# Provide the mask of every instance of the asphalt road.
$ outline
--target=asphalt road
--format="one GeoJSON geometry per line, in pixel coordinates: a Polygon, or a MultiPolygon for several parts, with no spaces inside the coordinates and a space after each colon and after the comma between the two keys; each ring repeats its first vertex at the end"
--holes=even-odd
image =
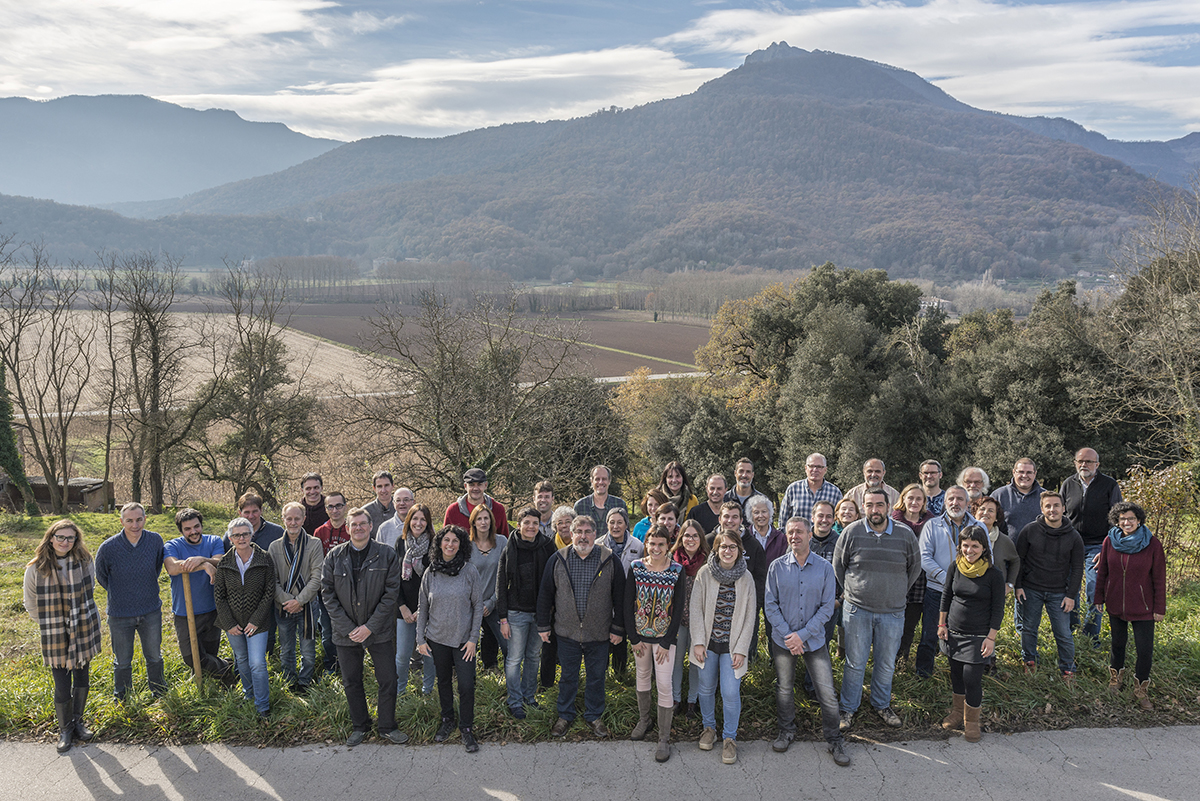
{"type": "Polygon", "coordinates": [[[854,763],[846,769],[835,766],[820,743],[796,742],[787,754],[776,754],[762,741],[741,744],[739,763],[729,767],[720,762],[720,749],[701,753],[693,742],[678,744],[667,764],[653,761],[653,744],[624,741],[522,745],[483,744],[479,754],[467,755],[459,743],[417,747],[365,744],[351,751],[340,745],[274,749],[214,746],[146,747],[95,743],[60,757],[49,743],[0,743],[0,797],[20,801],[106,799],[129,801],[294,801],[357,799],[463,799],[607,801],[638,799],[840,799],[847,801],[923,801],[976,799],[1026,801],[1163,801],[1194,801],[1200,797],[1200,727],[1146,729],[1088,729],[1009,735],[986,734],[980,745],[967,744],[960,739],[881,744],[857,741],[847,746],[854,763]]]}

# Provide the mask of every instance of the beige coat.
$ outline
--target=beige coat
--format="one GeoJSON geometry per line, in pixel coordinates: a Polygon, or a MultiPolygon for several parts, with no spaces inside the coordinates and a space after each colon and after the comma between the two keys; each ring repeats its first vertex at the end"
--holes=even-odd
{"type": "MultiPolygon", "coordinates": [[[[716,604],[720,585],[712,575],[709,565],[705,563],[695,576],[690,603],[690,636],[693,644],[699,643],[707,646],[711,636],[716,604]]],[[[730,633],[730,653],[748,656],[754,628],[757,621],[756,594],[753,578],[748,570],[735,583],[735,601],[730,633]]],[[[745,659],[740,669],[735,670],[735,675],[739,680],[747,673],[749,660],[745,659]]]]}

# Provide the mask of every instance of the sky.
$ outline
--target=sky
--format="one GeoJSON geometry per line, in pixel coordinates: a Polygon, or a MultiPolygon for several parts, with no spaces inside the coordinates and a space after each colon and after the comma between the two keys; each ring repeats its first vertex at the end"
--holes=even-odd
{"type": "Polygon", "coordinates": [[[437,136],[509,122],[577,117],[611,106],[626,108],[687,93],[741,64],[747,54],[775,42],[857,56],[911,70],[967,104],[990,110],[1026,115],[1063,116],[1115,139],[1174,139],[1200,128],[1200,0],[1023,0],[902,0],[747,2],[732,0],[574,0],[364,0],[0,0],[0,95],[47,99],[74,94],[144,94],[192,108],[227,108],[250,120],[280,122],[307,134],[347,141],[377,135],[437,136]]]}

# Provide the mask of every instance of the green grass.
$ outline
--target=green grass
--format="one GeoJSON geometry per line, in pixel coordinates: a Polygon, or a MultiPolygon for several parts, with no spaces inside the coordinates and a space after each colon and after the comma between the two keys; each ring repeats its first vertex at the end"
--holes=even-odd
{"type": "MultiPolygon", "coordinates": [[[[1151,697],[1157,709],[1149,714],[1139,710],[1128,687],[1118,696],[1108,693],[1108,649],[1093,650],[1085,638],[1077,641],[1078,678],[1074,689],[1067,688],[1051,667],[1026,678],[1012,621],[1007,619],[999,637],[997,671],[985,679],[983,719],[987,732],[998,733],[1078,727],[1145,726],[1200,723],[1200,583],[1186,584],[1169,600],[1167,620],[1157,626],[1151,697]]],[[[227,689],[211,679],[200,695],[180,657],[168,607],[162,643],[170,692],[157,701],[149,693],[139,653],[135,658],[135,690],[124,704],[112,700],[111,658],[106,631],[104,652],[93,662],[88,718],[103,740],[133,743],[222,743],[273,746],[342,741],[349,733],[350,723],[341,685],[330,676],[317,681],[306,697],[291,696],[276,663],[271,664],[271,719],[263,724],[238,689],[227,689]]],[[[49,520],[0,515],[0,732],[1,737],[52,741],[55,733],[49,671],[41,665],[36,628],[20,604],[23,569],[49,520]]],[[[949,704],[949,670],[940,657],[933,678],[920,681],[910,668],[896,672],[892,703],[904,721],[902,729],[887,729],[870,713],[858,715],[852,734],[857,737],[890,741],[946,737],[939,724],[949,704]]],[[[507,714],[503,672],[478,671],[475,731],[483,740],[493,742],[533,742],[551,739],[549,731],[555,719],[556,688],[539,693],[540,709],[531,709],[527,721],[516,721],[507,714]]],[[[775,736],[774,672],[766,655],[760,655],[742,683],[741,740],[775,736]]],[[[398,725],[417,743],[430,743],[439,721],[437,698],[410,692],[397,702],[398,725]]],[[[627,737],[637,718],[632,666],[624,683],[609,674],[605,720],[615,737],[627,737]]],[[[73,514],[91,549],[117,529],[116,515],[73,514]]],[[[801,739],[820,740],[819,706],[798,697],[799,732],[801,739]]],[[[696,741],[700,733],[699,720],[675,720],[672,738],[678,742],[696,741]]],[[[229,511],[205,508],[209,533],[220,533],[229,511]]],[[[1046,664],[1053,665],[1054,644],[1046,623],[1042,625],[1041,653],[1046,664]]],[[[151,516],[149,527],[169,537],[176,531],[168,516],[151,516]]],[[[566,740],[589,739],[590,731],[580,722],[571,729],[566,740]]],[[[375,688],[370,669],[366,678],[368,698],[373,700],[375,688]]],[[[840,685],[841,661],[834,659],[835,679],[840,685]]],[[[163,598],[170,598],[163,573],[163,598]]],[[[1129,643],[1129,668],[1134,655],[1129,643]]]]}

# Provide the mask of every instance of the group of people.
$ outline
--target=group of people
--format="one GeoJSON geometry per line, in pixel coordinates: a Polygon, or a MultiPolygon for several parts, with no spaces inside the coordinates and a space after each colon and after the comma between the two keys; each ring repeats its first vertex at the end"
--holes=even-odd
{"type": "Polygon", "coordinates": [[[805,688],[820,705],[823,737],[836,764],[849,765],[844,738],[859,710],[870,659],[869,703],[886,726],[903,725],[890,702],[896,664],[908,661],[919,624],[914,670],[931,677],[939,651],[948,659],[953,700],[942,726],[979,741],[983,675],[994,665],[996,637],[1012,594],[1026,672],[1038,669],[1037,640],[1043,609],[1051,621],[1062,679],[1075,679],[1073,625],[1098,644],[1100,610],[1107,609],[1112,640],[1110,690],[1122,691],[1129,628],[1135,644],[1134,696],[1147,710],[1155,623],[1165,616],[1164,552],[1138,505],[1122,501],[1116,481],[1100,472],[1095,450],[1077,452],[1074,473],[1056,493],[1040,487],[1032,460],[1018,459],[1010,482],[991,493],[986,472],[969,466],[949,488],[935,459],[920,464],[917,481],[896,491],[878,458],[863,464],[863,483],[844,492],[825,479],[826,459],[816,452],[806,459],[805,477],[787,486],[777,516],[772,499],[755,487],[751,460],[737,461],[732,488],[720,473],[709,476],[698,501],[684,466],[672,461],[639,504],[644,517],[632,526],[626,501],[609,493],[613,476],[603,464],[591,470],[591,494],[558,507],[549,481],[536,484],[532,503],[513,516],[489,493],[487,472],[475,467],[463,473],[463,492],[435,522],[433,511],[383,470],[373,476],[375,500],[353,509],[314,472],[301,478],[302,500],[283,505],[281,527],[264,519],[261,497],[244,495],[222,538],[204,533],[202,513],[184,508],[174,516],[179,535],[168,542],[145,528],[145,509],[133,502],[120,509],[122,530],[102,543],[94,560],[69,519],[49,527],[25,573],[25,607],[41,627],[44,662],[53,671],[60,752],[92,736],[83,723],[90,660],[100,651],[100,617],[91,593],[96,582],[108,591],[107,615],[113,651],[114,693],[121,700],[131,688],[134,636],[140,637],[151,693],[164,694],[158,573],[165,567],[172,580],[172,606],[181,654],[188,666],[240,687],[264,719],[270,715],[267,658],[278,638],[281,667],[293,693],[305,694],[319,669],[340,674],[353,726],[346,745],[360,745],[372,728],[393,744],[408,740],[396,723],[396,697],[406,692],[414,659],[425,694],[437,687],[441,721],[433,740],[443,743],[457,730],[468,753],[480,748],[474,730],[476,663],[490,635],[502,655],[509,713],[520,720],[537,704],[537,687],[558,684],[553,736],[564,736],[578,718],[577,695],[584,676],[582,717],[595,736],[611,735],[603,720],[607,674],[625,677],[631,651],[639,716],[630,738],[642,741],[657,732],[656,760],[669,760],[673,716],[700,714],[702,751],[720,746],[724,763],[736,762],[742,679],[759,652],[760,615],[776,677],[777,751],[786,751],[796,735],[795,683],[802,660],[805,688]],[[368,651],[378,684],[377,721],[372,722],[362,679],[368,651]],[[843,660],[841,688],[835,688],[831,650],[837,644],[843,660]],[[231,646],[233,663],[219,656],[222,631],[231,646]],[[717,692],[724,718],[717,729],[717,692]]]}

